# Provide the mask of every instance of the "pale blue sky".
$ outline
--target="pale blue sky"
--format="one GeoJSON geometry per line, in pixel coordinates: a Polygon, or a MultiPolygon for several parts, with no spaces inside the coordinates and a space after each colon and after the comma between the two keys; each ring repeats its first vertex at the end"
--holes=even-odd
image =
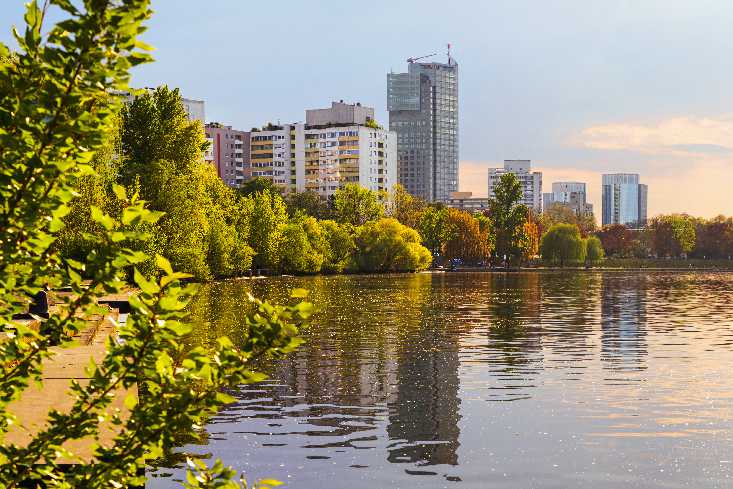
{"type": "MultiPolygon", "coordinates": [[[[486,168],[506,158],[529,158],[545,173],[545,188],[556,178],[585,178],[592,198],[598,204],[601,172],[638,170],[650,185],[650,212],[687,211],[704,215],[733,212],[725,191],[733,182],[730,174],[733,120],[733,2],[726,0],[445,1],[302,1],[153,0],[154,16],[145,40],[156,47],[156,63],[136,69],[133,82],[140,87],[163,83],[180,87],[184,96],[206,100],[207,118],[245,129],[278,119],[284,122],[303,120],[305,108],[326,106],[336,98],[375,106],[378,118],[386,124],[386,72],[405,70],[405,58],[438,51],[444,60],[445,42],[451,42],[460,68],[460,153],[464,188],[484,194],[486,168]],[[691,188],[683,180],[694,179],[708,194],[691,188]]],[[[22,1],[2,0],[2,39],[7,42],[11,23],[21,23],[22,1]]]]}

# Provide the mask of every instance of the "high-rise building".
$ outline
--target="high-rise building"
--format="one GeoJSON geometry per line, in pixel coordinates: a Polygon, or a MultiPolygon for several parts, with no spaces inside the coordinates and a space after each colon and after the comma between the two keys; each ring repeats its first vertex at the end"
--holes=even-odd
{"type": "Polygon", "coordinates": [[[267,177],[286,191],[314,191],[325,197],[331,196],[340,188],[349,183],[355,183],[372,190],[379,191],[388,190],[397,183],[397,163],[396,136],[394,132],[385,130],[375,122],[373,108],[333,101],[331,108],[308,110],[306,114],[306,124],[269,125],[250,134],[250,155],[251,177],[267,177]]]}
{"type": "Polygon", "coordinates": [[[521,203],[531,208],[537,212],[542,212],[542,172],[531,172],[531,160],[504,160],[504,168],[490,168],[488,171],[488,194],[489,198],[493,198],[495,194],[494,190],[502,175],[509,173],[515,174],[521,184],[523,195],[521,203]]]}
{"type": "Polygon", "coordinates": [[[587,202],[586,184],[581,182],[554,182],[552,185],[552,192],[543,194],[543,209],[547,210],[550,205],[559,203],[568,207],[574,211],[579,216],[589,216],[593,215],[593,205],[587,202]]]}
{"type": "Polygon", "coordinates": [[[209,162],[215,167],[220,178],[230,187],[239,187],[251,177],[250,158],[250,133],[246,131],[235,130],[230,126],[226,126],[216,122],[206,124],[204,130],[210,144],[204,155],[205,160],[209,162]]]}
{"type": "Polygon", "coordinates": [[[646,185],[639,183],[639,174],[634,174],[622,173],[618,174],[603,174],[602,179],[602,225],[619,224],[634,226],[645,226],[647,219],[647,197],[648,189],[646,185]]]}
{"type": "Polygon", "coordinates": [[[449,53],[447,63],[418,63],[409,58],[407,73],[388,73],[387,78],[387,106],[389,113],[389,128],[397,133],[397,142],[399,181],[409,193],[429,201],[449,199],[451,193],[458,190],[458,171],[459,157],[458,134],[458,65],[449,53]]]}

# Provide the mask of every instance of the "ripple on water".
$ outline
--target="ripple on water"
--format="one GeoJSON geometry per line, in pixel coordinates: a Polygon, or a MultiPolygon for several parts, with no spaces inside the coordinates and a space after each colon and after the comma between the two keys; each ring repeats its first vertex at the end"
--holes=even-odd
{"type": "MultiPolygon", "coordinates": [[[[560,273],[435,274],[293,278],[217,284],[205,289],[191,311],[199,324],[195,341],[206,342],[223,333],[238,338],[247,290],[275,299],[284,298],[291,287],[306,287],[323,310],[306,334],[307,343],[283,361],[265,366],[273,380],[236,391],[236,401],[210,421],[208,447],[188,446],[185,450],[213,453],[250,477],[276,477],[295,487],[478,487],[523,488],[527,487],[600,488],[692,487],[699,488],[732,487],[733,407],[733,275],[698,273],[560,273]]],[[[167,476],[154,480],[151,487],[168,487],[181,469],[166,470],[167,476]]]]}

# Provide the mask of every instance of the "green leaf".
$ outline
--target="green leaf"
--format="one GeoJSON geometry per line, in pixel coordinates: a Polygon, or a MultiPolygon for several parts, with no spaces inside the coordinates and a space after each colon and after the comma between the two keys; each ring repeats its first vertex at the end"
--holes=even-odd
{"type": "Polygon", "coordinates": [[[310,292],[306,289],[300,288],[295,288],[297,289],[293,289],[290,295],[291,298],[306,298],[310,292]]]}
{"type": "Polygon", "coordinates": [[[160,290],[159,286],[155,282],[146,280],[144,276],[135,267],[134,272],[134,281],[143,292],[149,295],[157,294],[160,290]]]}
{"type": "Polygon", "coordinates": [[[173,270],[169,261],[164,257],[162,255],[156,254],[155,258],[155,262],[158,268],[162,269],[168,276],[173,275],[173,270]]]}
{"type": "Polygon", "coordinates": [[[113,184],[113,191],[119,200],[123,201],[127,201],[127,197],[125,188],[120,185],[116,184],[113,184]]]}
{"type": "Polygon", "coordinates": [[[273,479],[262,479],[258,481],[258,485],[262,485],[266,486],[275,487],[282,485],[283,485],[283,482],[273,479]]]}
{"type": "Polygon", "coordinates": [[[104,214],[97,206],[90,206],[91,216],[94,221],[99,224],[107,230],[112,230],[114,227],[114,222],[112,218],[108,215],[104,214]]]}
{"type": "Polygon", "coordinates": [[[138,403],[138,401],[137,397],[134,393],[130,393],[125,397],[124,404],[129,410],[133,410],[138,403]]]}

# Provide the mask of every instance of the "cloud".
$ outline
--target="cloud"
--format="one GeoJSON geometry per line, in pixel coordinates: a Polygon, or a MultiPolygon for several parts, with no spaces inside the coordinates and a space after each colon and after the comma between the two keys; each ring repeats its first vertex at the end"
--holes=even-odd
{"type": "Polygon", "coordinates": [[[705,118],[688,116],[670,118],[647,124],[633,123],[616,123],[588,127],[569,140],[570,145],[603,150],[628,150],[650,155],[684,157],[729,154],[733,149],[733,114],[714,118],[705,118]]]}

